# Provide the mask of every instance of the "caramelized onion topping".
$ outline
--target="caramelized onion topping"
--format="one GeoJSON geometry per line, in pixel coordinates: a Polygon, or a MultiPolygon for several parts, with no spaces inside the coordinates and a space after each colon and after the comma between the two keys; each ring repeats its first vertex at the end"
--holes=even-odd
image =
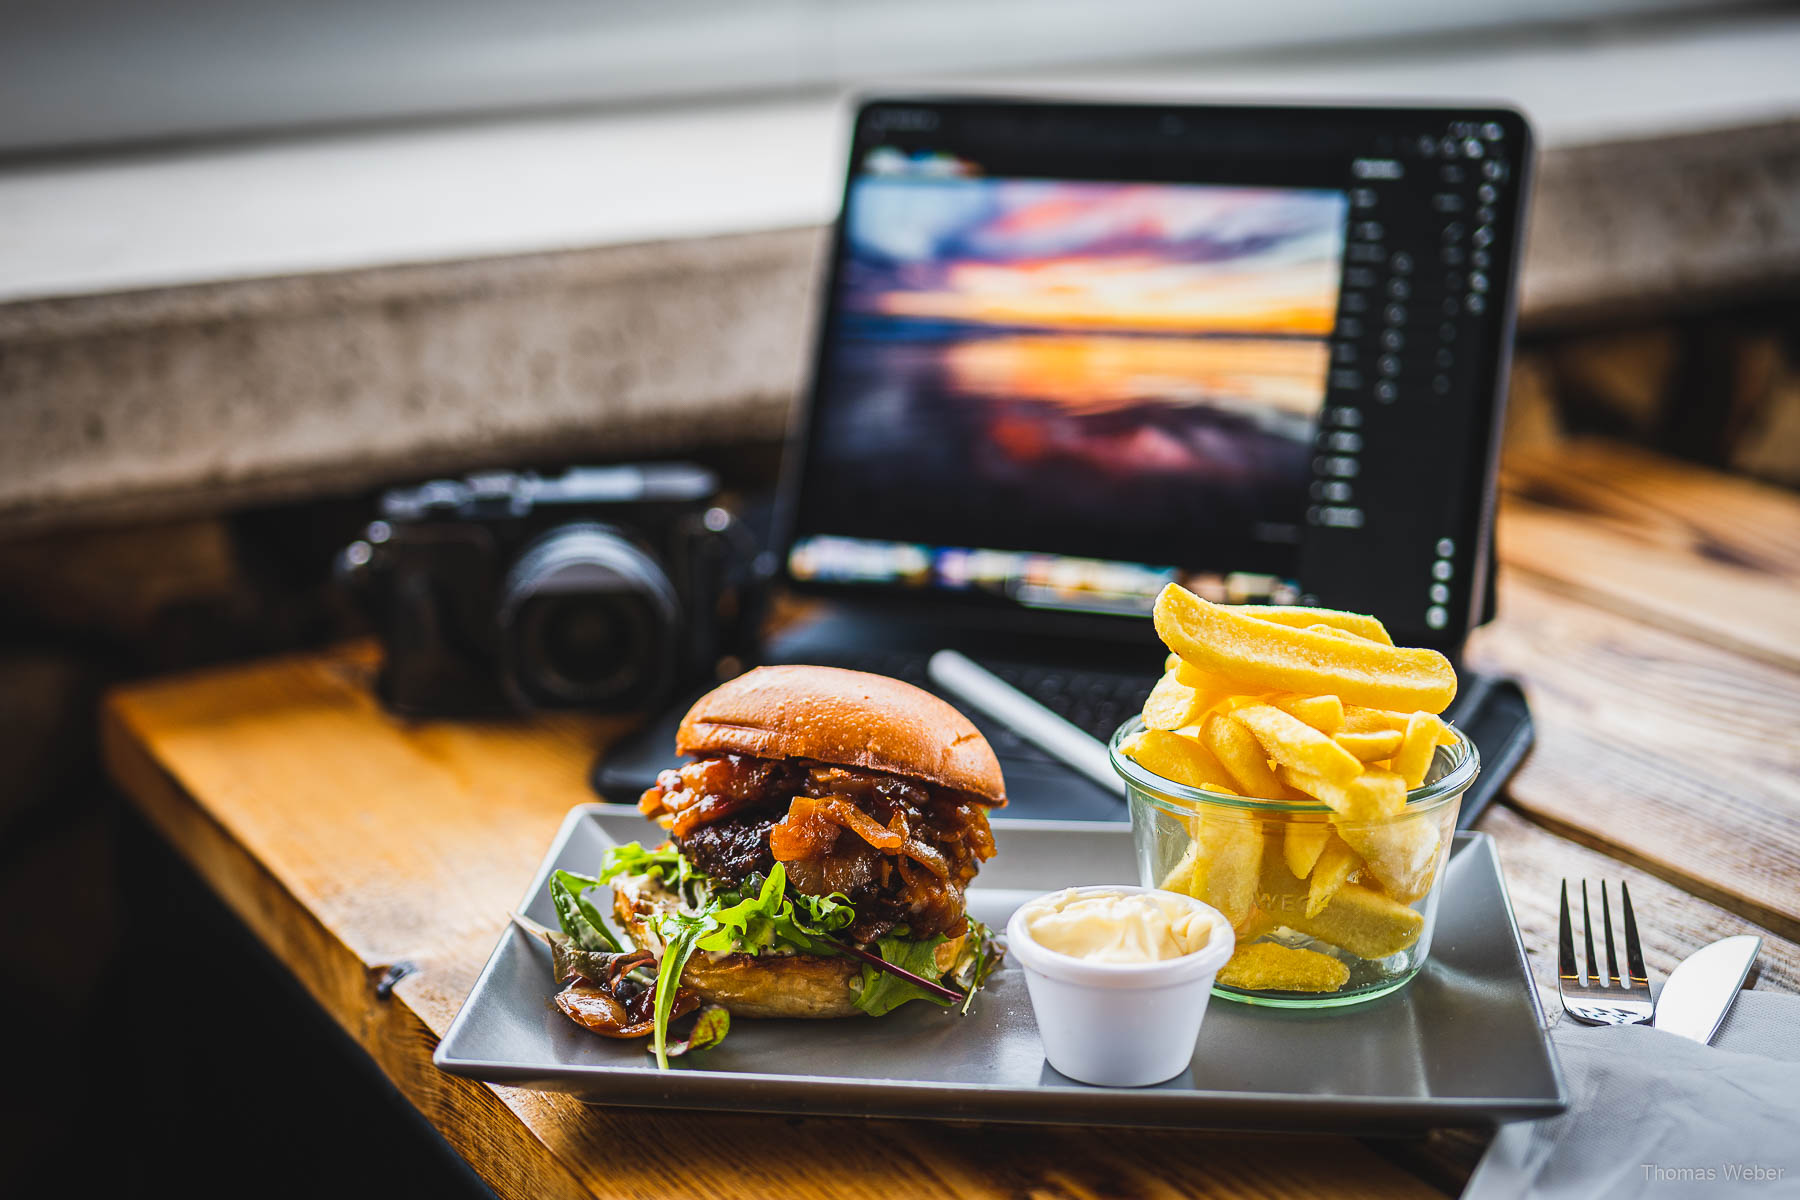
{"type": "Polygon", "coordinates": [[[664,772],[640,800],[640,810],[662,822],[705,870],[735,885],[759,862],[783,862],[791,884],[801,892],[818,896],[841,891],[856,905],[859,920],[850,933],[864,943],[901,924],[918,937],[959,934],[965,927],[963,891],[994,847],[985,807],[969,794],[883,773],[801,760],[771,760],[728,754],[664,772]],[[748,851],[766,845],[770,858],[748,851]],[[714,826],[730,832],[721,838],[710,832],[714,826]]]}
{"type": "MultiPolygon", "coordinates": [[[[843,828],[851,831],[875,849],[886,851],[899,849],[906,840],[903,834],[886,828],[872,817],[854,806],[848,799],[838,796],[829,796],[811,802],[810,812],[815,813],[843,828]]],[[[795,803],[809,803],[803,798],[796,798],[795,803]]],[[[778,849],[776,855],[778,860],[783,857],[778,849]]],[[[790,816],[794,813],[790,805],[790,816]]]]}
{"type": "Polygon", "coordinates": [[[768,843],[776,861],[786,862],[823,858],[830,854],[836,843],[841,825],[820,811],[820,801],[802,796],[791,799],[786,817],[773,825],[768,832],[768,843]]]}
{"type": "MultiPolygon", "coordinates": [[[[627,987],[620,978],[605,986],[575,983],[557,993],[553,999],[557,1007],[571,1019],[593,1032],[612,1038],[631,1039],[648,1036],[653,1032],[655,988],[651,986],[627,987]]],[[[696,1009],[700,1002],[696,994],[684,988],[677,992],[671,1013],[673,1019],[696,1009]]]]}

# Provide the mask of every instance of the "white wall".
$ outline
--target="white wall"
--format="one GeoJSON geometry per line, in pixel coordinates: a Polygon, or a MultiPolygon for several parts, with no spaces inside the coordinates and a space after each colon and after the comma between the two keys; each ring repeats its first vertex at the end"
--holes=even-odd
{"type": "Polygon", "coordinates": [[[1209,0],[0,0],[0,152],[348,122],[853,85],[872,78],[1179,56],[1229,56],[1244,49],[1356,41],[1378,46],[1394,39],[1445,32],[1673,11],[1720,10],[1717,0],[1209,0]]]}

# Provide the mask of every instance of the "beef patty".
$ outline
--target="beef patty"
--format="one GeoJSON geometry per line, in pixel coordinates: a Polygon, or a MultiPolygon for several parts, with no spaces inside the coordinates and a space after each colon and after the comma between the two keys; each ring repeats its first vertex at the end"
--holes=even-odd
{"type": "Polygon", "coordinates": [[[994,847],[984,805],[966,793],[882,773],[802,760],[725,755],[666,771],[640,801],[640,809],[667,825],[677,845],[696,868],[731,886],[782,863],[792,886],[807,895],[843,894],[856,907],[858,918],[849,933],[865,944],[902,925],[912,937],[955,936],[965,930],[964,891],[994,847]]]}

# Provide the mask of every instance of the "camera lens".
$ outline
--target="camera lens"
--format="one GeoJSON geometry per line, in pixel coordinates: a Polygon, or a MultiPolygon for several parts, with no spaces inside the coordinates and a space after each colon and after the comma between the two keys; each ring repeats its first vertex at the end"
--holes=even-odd
{"type": "Polygon", "coordinates": [[[652,656],[647,653],[655,641],[654,618],[643,603],[633,598],[601,596],[549,596],[523,607],[518,635],[524,646],[523,660],[535,664],[535,672],[553,692],[565,696],[615,694],[649,674],[652,656]]]}
{"type": "Polygon", "coordinates": [[[637,708],[658,699],[674,675],[679,606],[673,585],[655,560],[617,532],[599,524],[559,526],[528,547],[509,572],[501,596],[502,669],[506,684],[520,702],[539,707],[637,708]]]}

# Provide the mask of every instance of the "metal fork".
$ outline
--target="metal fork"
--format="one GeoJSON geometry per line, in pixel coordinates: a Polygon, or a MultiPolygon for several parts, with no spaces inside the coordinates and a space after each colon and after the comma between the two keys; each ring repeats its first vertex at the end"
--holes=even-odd
{"type": "Polygon", "coordinates": [[[1583,930],[1588,971],[1585,975],[1578,970],[1570,913],[1567,880],[1562,881],[1559,936],[1559,990],[1565,1011],[1576,1020],[1591,1025],[1614,1025],[1650,1022],[1654,1007],[1627,885],[1620,881],[1625,948],[1629,975],[1621,978],[1616,957],[1609,899],[1604,880],[1600,885],[1607,972],[1602,977],[1596,955],[1586,880],[1581,881],[1583,930]]]}

